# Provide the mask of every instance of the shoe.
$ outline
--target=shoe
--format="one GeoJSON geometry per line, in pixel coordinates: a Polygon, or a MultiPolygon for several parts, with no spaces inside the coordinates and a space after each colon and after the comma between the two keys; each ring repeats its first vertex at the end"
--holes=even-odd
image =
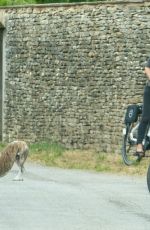
{"type": "Polygon", "coordinates": [[[132,155],[135,156],[140,157],[141,158],[145,156],[145,152],[143,151],[137,151],[132,155]]]}

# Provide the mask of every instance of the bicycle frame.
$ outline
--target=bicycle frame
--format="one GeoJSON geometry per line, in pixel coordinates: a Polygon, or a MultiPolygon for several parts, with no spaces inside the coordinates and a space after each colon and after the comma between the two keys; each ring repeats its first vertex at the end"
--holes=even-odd
{"type": "Polygon", "coordinates": [[[136,135],[134,134],[138,131],[139,123],[140,122],[138,122],[135,127],[133,127],[130,133],[130,137],[129,135],[131,141],[134,141],[132,142],[137,143],[137,138],[134,137],[138,135],[136,135]]]}

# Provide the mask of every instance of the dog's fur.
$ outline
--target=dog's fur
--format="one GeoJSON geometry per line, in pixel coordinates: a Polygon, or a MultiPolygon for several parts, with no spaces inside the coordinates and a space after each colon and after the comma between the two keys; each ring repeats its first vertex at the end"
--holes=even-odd
{"type": "Polygon", "coordinates": [[[19,170],[17,176],[13,179],[16,180],[23,180],[22,173],[23,175],[24,168],[24,164],[26,160],[28,155],[29,149],[27,145],[24,141],[15,141],[8,144],[8,146],[1,152],[0,153],[0,175],[1,177],[5,175],[12,167],[15,162],[16,162],[17,166],[18,164],[19,170]]]}

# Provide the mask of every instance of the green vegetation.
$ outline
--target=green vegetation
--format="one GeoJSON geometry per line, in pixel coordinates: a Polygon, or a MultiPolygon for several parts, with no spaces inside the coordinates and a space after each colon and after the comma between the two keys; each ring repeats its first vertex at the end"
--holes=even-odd
{"type": "Polygon", "coordinates": [[[47,166],[51,166],[70,169],[79,169],[90,170],[100,172],[118,173],[122,174],[137,175],[145,175],[148,167],[149,162],[147,158],[144,159],[139,163],[133,166],[129,167],[123,164],[122,159],[120,154],[114,154],[102,153],[91,150],[69,150],[64,148],[63,146],[56,143],[52,143],[52,144],[45,142],[42,143],[30,144],[30,152],[29,161],[33,161],[47,166]]]}
{"type": "Polygon", "coordinates": [[[46,165],[51,166],[55,165],[55,160],[63,155],[65,148],[62,146],[55,143],[42,142],[42,143],[31,144],[30,146],[30,150],[31,156],[30,154],[30,159],[35,161],[46,165]]]}
{"type": "Polygon", "coordinates": [[[36,0],[0,0],[0,6],[6,6],[9,5],[7,6],[18,5],[31,4],[36,3],[36,0]]]}
{"type": "MultiPolygon", "coordinates": [[[[79,2],[96,2],[96,0],[0,0],[0,6],[10,6],[17,5],[32,4],[44,4],[48,3],[46,4],[51,3],[64,3],[79,2]]],[[[104,1],[108,1],[106,0],[98,0],[99,2],[104,1]]]]}

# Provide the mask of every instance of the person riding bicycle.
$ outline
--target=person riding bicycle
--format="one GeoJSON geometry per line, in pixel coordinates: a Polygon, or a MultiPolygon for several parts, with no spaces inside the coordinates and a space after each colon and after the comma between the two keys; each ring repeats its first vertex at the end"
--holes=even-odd
{"type": "Polygon", "coordinates": [[[145,71],[144,71],[148,79],[148,80],[144,89],[143,104],[143,109],[142,116],[138,130],[137,144],[135,156],[144,157],[145,155],[145,154],[142,143],[144,138],[145,134],[148,124],[150,121],[150,58],[149,58],[145,66],[145,71]]]}

